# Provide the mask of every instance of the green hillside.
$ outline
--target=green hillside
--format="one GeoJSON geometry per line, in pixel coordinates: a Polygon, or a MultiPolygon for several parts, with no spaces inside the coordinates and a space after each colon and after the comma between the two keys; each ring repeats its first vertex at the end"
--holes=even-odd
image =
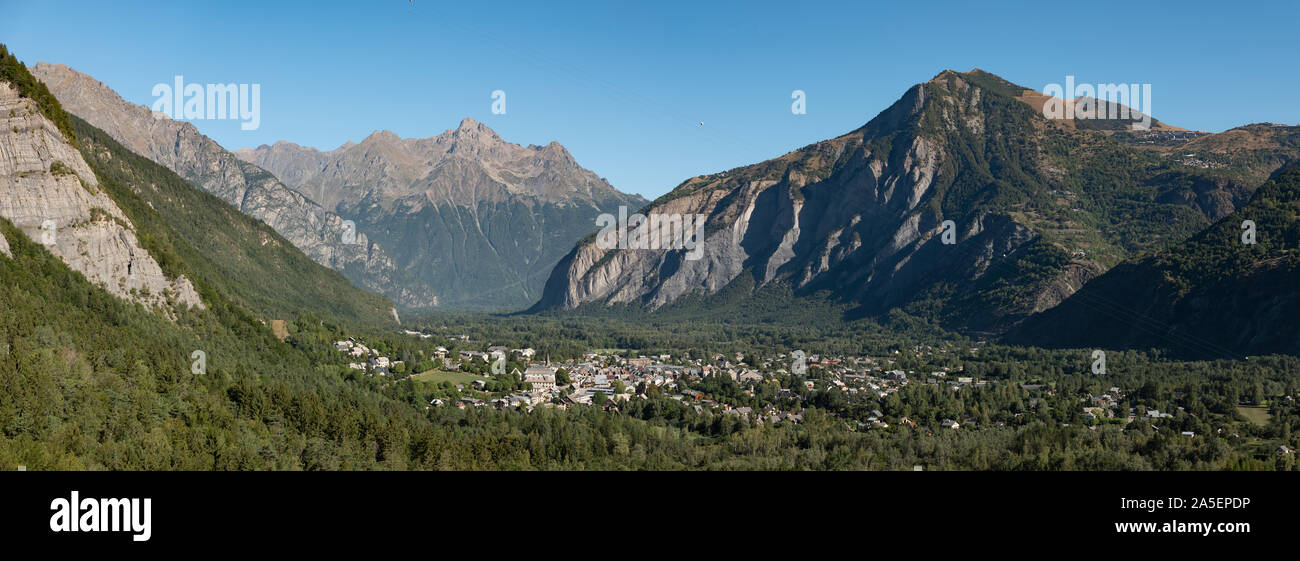
{"type": "Polygon", "coordinates": [[[0,432],[0,465],[24,465],[32,469],[307,469],[320,462],[349,468],[396,467],[406,465],[410,435],[429,428],[413,410],[346,381],[339,367],[314,365],[308,353],[275,339],[269,328],[211,286],[201,285],[207,310],[180,312],[175,324],[138,304],[126,303],[90,283],[5,220],[0,225],[15,257],[0,257],[0,432]],[[191,373],[192,352],[206,352],[206,374],[191,373]]]}
{"type": "Polygon", "coordinates": [[[1090,283],[1058,307],[1036,316],[1010,336],[1014,341],[1046,346],[1085,346],[1169,349],[1181,355],[1227,357],[1274,353],[1300,354],[1300,325],[1294,320],[1300,313],[1300,195],[1300,165],[1278,171],[1269,182],[1260,187],[1248,204],[1184,243],[1144,259],[1124,263],[1090,283]],[[1243,224],[1248,219],[1256,224],[1256,244],[1243,243],[1243,224]]]}

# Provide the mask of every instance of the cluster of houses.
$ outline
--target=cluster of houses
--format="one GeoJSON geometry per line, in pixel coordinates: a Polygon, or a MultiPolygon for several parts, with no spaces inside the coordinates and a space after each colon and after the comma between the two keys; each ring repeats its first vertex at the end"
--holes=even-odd
{"type": "MultiPolygon", "coordinates": [[[[521,348],[511,349],[504,346],[490,346],[486,352],[467,350],[458,350],[458,360],[463,361],[482,360],[490,363],[498,359],[509,357],[528,363],[534,359],[536,352],[533,348],[521,348]]],[[[438,346],[434,355],[447,361],[449,352],[445,347],[438,346]]],[[[448,362],[447,367],[453,367],[457,364],[453,362],[448,362]]]]}
{"type": "Polygon", "coordinates": [[[345,354],[350,358],[357,358],[359,362],[349,362],[349,368],[364,371],[379,376],[389,376],[392,369],[404,364],[403,361],[393,361],[389,357],[380,355],[379,351],[372,349],[350,337],[345,340],[336,341],[334,345],[335,349],[345,354]]]}
{"type": "MultiPolygon", "coordinates": [[[[769,405],[758,411],[719,401],[690,389],[694,382],[710,377],[725,376],[747,387],[745,393],[752,396],[758,383],[777,383],[777,376],[818,368],[827,375],[802,382],[809,392],[837,388],[848,394],[871,398],[888,396],[909,384],[909,372],[872,367],[876,360],[864,357],[823,357],[811,354],[795,364],[793,355],[779,354],[760,361],[746,362],[743,355],[730,356],[714,355],[708,362],[702,358],[675,358],[669,354],[629,357],[588,351],[581,358],[558,363],[533,364],[534,352],[530,349],[508,349],[504,347],[489,347],[487,351],[459,351],[459,361],[480,360],[492,362],[507,354],[529,365],[524,372],[511,371],[531,389],[492,399],[464,398],[454,404],[458,407],[566,407],[570,405],[599,403],[609,410],[631,399],[648,399],[650,391],[689,404],[698,412],[709,410],[719,414],[734,415],[759,423],[800,422],[804,419],[800,394],[789,387],[780,389],[776,397],[793,401],[795,405],[788,411],[769,405]],[[566,374],[566,383],[557,382],[557,373],[562,368],[566,374]]],[[[966,376],[944,381],[956,387],[980,383],[966,376]]],[[[869,422],[872,428],[888,427],[878,412],[869,422]]],[[[439,399],[430,406],[448,405],[439,399]]],[[[932,372],[939,377],[947,376],[947,372],[932,372]]],[[[484,382],[475,382],[476,389],[482,389],[484,382]]],[[[457,366],[449,358],[448,367],[457,366]]],[[[894,362],[883,358],[880,363],[894,362]]]]}
{"type": "Polygon", "coordinates": [[[1226,164],[1208,161],[1199,158],[1197,154],[1193,153],[1189,153],[1181,156],[1177,161],[1180,165],[1205,169],[1225,168],[1226,164]]]}
{"type": "Polygon", "coordinates": [[[1211,133],[1195,131],[1167,130],[1155,130],[1135,131],[1127,131],[1122,135],[1115,137],[1127,143],[1139,145],[1164,146],[1177,146],[1211,133]]]}
{"type": "MultiPolygon", "coordinates": [[[[509,373],[523,381],[528,389],[502,396],[483,399],[472,397],[463,397],[453,404],[458,408],[479,407],[494,407],[500,409],[523,407],[530,411],[534,408],[540,406],[565,408],[570,405],[580,403],[593,404],[595,394],[599,393],[607,397],[604,401],[614,408],[619,397],[625,400],[631,397],[626,394],[614,395],[614,387],[606,383],[596,386],[595,381],[579,378],[561,386],[557,381],[557,375],[560,367],[547,364],[529,365],[523,372],[514,369],[509,373]]],[[[472,382],[473,389],[480,390],[486,389],[486,379],[472,382]]],[[[430,402],[431,407],[447,405],[443,400],[435,399],[430,402]]],[[[460,390],[464,390],[463,386],[456,386],[460,390]]]]}
{"type": "MultiPolygon", "coordinates": [[[[1084,420],[1089,421],[1107,419],[1123,419],[1126,425],[1138,419],[1134,408],[1130,406],[1129,401],[1124,391],[1117,387],[1112,387],[1100,395],[1089,394],[1082,398],[1083,405],[1082,416],[1084,420]]],[[[1147,409],[1144,416],[1145,420],[1150,421],[1174,417],[1174,414],[1156,409],[1147,409]]],[[[1183,407],[1177,407],[1181,411],[1183,407]]]]}
{"type": "MultiPolygon", "coordinates": [[[[470,360],[496,364],[508,357],[526,366],[522,372],[514,368],[509,374],[525,383],[524,390],[494,395],[485,394],[491,376],[473,381],[469,386],[457,385],[458,399],[431,399],[429,407],[487,407],[506,409],[546,407],[565,408],[580,404],[595,404],[614,412],[631,399],[647,399],[654,393],[689,405],[697,412],[708,411],[740,418],[760,424],[803,422],[802,394],[836,389],[848,396],[871,400],[887,397],[914,382],[956,390],[986,386],[991,382],[962,374],[964,369],[916,371],[899,368],[901,351],[894,351],[895,357],[827,356],[781,353],[756,359],[738,353],[733,356],[718,354],[708,357],[677,357],[667,354],[631,357],[593,351],[585,352],[581,358],[553,363],[548,358],[538,363],[535,349],[489,346],[486,351],[460,350],[454,353],[441,346],[432,354],[449,370],[458,370],[470,360]],[[775,383],[788,374],[811,374],[814,368],[816,375],[801,380],[802,388],[780,387],[775,396],[787,409],[769,403],[760,409],[732,404],[692,389],[696,382],[712,377],[728,377],[744,387],[744,393],[752,397],[760,384],[775,383]]],[[[1124,391],[1113,386],[1099,395],[1088,394],[1082,398],[1082,416],[1085,420],[1122,419],[1131,424],[1137,417],[1124,391]]],[[[358,362],[348,362],[351,368],[387,377],[402,361],[393,361],[351,337],[335,342],[335,348],[358,362]]],[[[911,354],[923,363],[945,364],[945,354],[978,353],[980,348],[938,349],[918,345],[911,354]]],[[[864,421],[856,423],[860,431],[890,428],[881,411],[873,409],[864,421]]],[[[977,419],[942,419],[936,429],[951,430],[976,427],[977,419]]],[[[1173,417],[1171,413],[1148,408],[1143,415],[1147,421],[1173,417]]],[[[894,423],[933,432],[904,416],[894,423]]],[[[1022,390],[1045,389],[1042,384],[1020,384],[1022,390]]],[[[406,329],[405,334],[428,339],[431,335],[406,329]]],[[[1031,396],[1028,407],[1036,409],[1039,399],[1031,396]]],[[[1277,453],[1289,455],[1293,451],[1283,446],[1277,453]]],[[[467,343],[467,335],[454,338],[467,343]]]]}
{"type": "MultiPolygon", "coordinates": [[[[708,358],[674,357],[668,354],[630,357],[592,351],[583,354],[582,358],[554,363],[534,363],[534,349],[493,346],[484,351],[462,350],[451,356],[440,346],[438,354],[448,368],[455,369],[467,361],[480,360],[491,363],[508,356],[529,366],[522,372],[515,370],[510,373],[526,383],[527,390],[485,399],[465,395],[453,403],[433,399],[429,406],[524,408],[530,410],[539,406],[564,408],[571,405],[599,403],[605,409],[617,409],[620,404],[632,399],[648,399],[651,392],[689,404],[699,413],[706,410],[725,415],[734,415],[758,423],[803,422],[802,394],[793,388],[779,388],[776,398],[793,403],[787,411],[770,404],[759,410],[723,402],[690,389],[696,381],[715,376],[728,377],[746,387],[745,393],[752,396],[758,384],[778,382],[778,376],[818,369],[819,376],[801,381],[805,391],[812,392],[837,389],[848,395],[871,399],[887,397],[918,378],[922,383],[941,385],[957,390],[963,387],[985,385],[986,381],[958,375],[951,376],[945,371],[930,371],[928,375],[889,367],[897,362],[894,358],[838,357],[782,353],[756,360],[748,360],[741,354],[730,356],[718,354],[708,358]],[[567,380],[557,381],[559,369],[564,369],[567,380]]],[[[860,426],[866,428],[888,428],[882,414],[877,411],[860,426]]],[[[473,389],[482,390],[486,385],[487,378],[472,383],[473,389]]],[[[900,419],[901,423],[916,426],[909,419],[900,419]]]]}
{"type": "MultiPolygon", "coordinates": [[[[579,404],[598,404],[609,410],[632,399],[648,399],[650,392],[686,403],[699,412],[709,410],[722,415],[733,415],[759,423],[802,422],[801,393],[837,389],[847,395],[870,399],[884,398],[915,382],[958,390],[989,385],[989,381],[963,375],[964,366],[957,366],[955,371],[941,370],[914,371],[898,368],[896,357],[826,356],[781,353],[755,360],[738,353],[733,356],[716,354],[711,357],[675,357],[667,354],[631,357],[591,351],[576,359],[553,363],[549,359],[538,363],[535,349],[489,346],[486,351],[462,350],[453,353],[439,346],[434,354],[452,371],[469,361],[497,362],[507,357],[527,365],[523,371],[513,370],[509,373],[526,384],[524,390],[493,396],[482,394],[491,378],[473,381],[470,388],[456,386],[463,393],[457,401],[432,400],[429,406],[516,408],[555,407],[564,408],[579,404]],[[775,397],[793,405],[786,411],[770,404],[759,410],[728,403],[691,389],[695,382],[709,377],[726,376],[741,384],[750,397],[761,383],[776,383],[781,375],[805,373],[816,368],[817,376],[802,380],[803,390],[780,388],[775,397]]],[[[1083,415],[1086,420],[1131,416],[1124,392],[1114,386],[1103,394],[1084,397],[1083,415]]],[[[352,339],[335,343],[339,350],[368,361],[352,366],[382,375],[393,363],[352,339]]],[[[865,430],[889,428],[882,412],[875,410],[858,427],[865,430]]],[[[976,426],[977,419],[942,419],[938,428],[952,430],[976,426]]],[[[1154,420],[1171,414],[1149,409],[1145,415],[1154,420]]],[[[936,351],[926,346],[912,349],[917,357],[936,351]]],[[[896,423],[916,427],[915,421],[901,417],[896,423]]],[[[1022,384],[1023,390],[1041,389],[1042,385],[1022,384]]],[[[428,337],[408,330],[407,335],[428,337]]],[[[1029,402],[1036,407],[1036,397],[1029,402]]]]}
{"type": "Polygon", "coordinates": [[[1129,408],[1124,400],[1124,393],[1117,387],[1110,387],[1108,391],[1100,395],[1094,395],[1090,394],[1084,397],[1083,418],[1089,421],[1099,419],[1108,419],[1128,415],[1129,408]]]}
{"type": "MultiPolygon", "coordinates": [[[[963,367],[957,366],[954,371],[929,369],[919,372],[898,368],[901,351],[894,351],[894,356],[828,356],[780,353],[762,357],[716,354],[710,357],[677,357],[667,354],[647,356],[625,356],[615,353],[588,351],[578,358],[552,363],[548,358],[539,361],[535,349],[493,345],[482,351],[465,349],[454,352],[439,346],[433,354],[448,370],[458,370],[472,360],[495,364],[507,358],[525,365],[523,371],[513,369],[509,374],[523,382],[525,389],[504,394],[485,394],[491,375],[466,385],[457,385],[458,398],[432,400],[428,406],[515,408],[566,407],[581,404],[597,404],[608,410],[616,410],[626,401],[660,395],[688,404],[697,411],[736,416],[759,423],[803,422],[802,394],[836,389],[848,396],[871,400],[887,397],[913,383],[941,386],[955,390],[986,385],[990,382],[963,375],[963,367]],[[730,403],[717,396],[707,396],[690,388],[705,378],[721,376],[737,381],[751,397],[762,384],[775,383],[788,374],[808,374],[815,369],[816,375],[801,380],[802,388],[780,387],[775,394],[780,405],[767,405],[759,410],[730,403]]],[[[335,344],[337,350],[362,361],[349,364],[354,368],[384,377],[399,361],[392,361],[350,337],[335,344]]],[[[1113,410],[1123,395],[1116,387],[1106,394],[1092,398],[1085,415],[1113,417],[1113,410]]],[[[858,427],[865,430],[889,428],[882,412],[874,410],[858,427]]],[[[944,419],[938,428],[955,429],[976,425],[976,419],[944,419]]],[[[919,346],[911,350],[916,357],[945,354],[953,350],[919,346]]],[[[903,417],[893,422],[913,427],[918,424],[903,417]]],[[[406,335],[430,338],[428,334],[407,330],[406,335]]],[[[954,351],[976,353],[977,348],[954,351]]]]}

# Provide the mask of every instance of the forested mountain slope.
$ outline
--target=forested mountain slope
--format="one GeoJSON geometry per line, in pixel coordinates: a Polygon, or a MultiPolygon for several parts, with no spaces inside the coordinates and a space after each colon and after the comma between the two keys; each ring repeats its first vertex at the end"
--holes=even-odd
{"type": "Polygon", "coordinates": [[[1300,220],[1300,166],[1292,166],[1279,171],[1257,190],[1249,203],[1190,240],[1146,258],[1121,264],[1092,282],[1057,307],[1033,317],[1008,336],[1011,341],[1051,347],[1162,348],[1183,356],[1236,358],[1273,353],[1300,355],[1300,220]],[[1253,222],[1255,244],[1243,243],[1245,221],[1253,222]]]}

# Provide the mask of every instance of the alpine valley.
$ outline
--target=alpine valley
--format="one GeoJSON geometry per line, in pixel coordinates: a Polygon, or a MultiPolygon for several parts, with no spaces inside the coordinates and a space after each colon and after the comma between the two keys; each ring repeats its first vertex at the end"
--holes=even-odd
{"type": "Polygon", "coordinates": [[[939,72],[852,131],[754,164],[687,179],[654,201],[618,191],[557,143],[520,146],[471,118],[428,138],[404,138],[383,130],[328,151],[283,141],[230,151],[187,122],[159,117],[68,65],[24,63],[0,45],[0,470],[926,470],[1298,470],[1300,369],[1300,127],[1261,122],[1207,134],[1151,119],[1048,119],[1045,105],[1112,105],[1091,99],[1054,99],[981,70],[939,72]],[[643,249],[596,244],[601,214],[703,217],[699,244],[643,249]]]}

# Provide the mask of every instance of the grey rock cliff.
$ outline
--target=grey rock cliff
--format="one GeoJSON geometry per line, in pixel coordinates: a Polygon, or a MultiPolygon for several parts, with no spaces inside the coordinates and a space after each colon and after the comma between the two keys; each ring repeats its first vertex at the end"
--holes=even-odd
{"type": "MultiPolygon", "coordinates": [[[[30,99],[22,98],[9,83],[0,83],[0,214],[88,279],[117,296],[169,312],[176,306],[205,307],[189,280],[183,274],[169,280],[154,258],[140,245],[131,223],[112,199],[100,189],[97,178],[80,154],[30,99]]],[[[0,235],[0,250],[10,256],[8,243],[0,235]]]]}

